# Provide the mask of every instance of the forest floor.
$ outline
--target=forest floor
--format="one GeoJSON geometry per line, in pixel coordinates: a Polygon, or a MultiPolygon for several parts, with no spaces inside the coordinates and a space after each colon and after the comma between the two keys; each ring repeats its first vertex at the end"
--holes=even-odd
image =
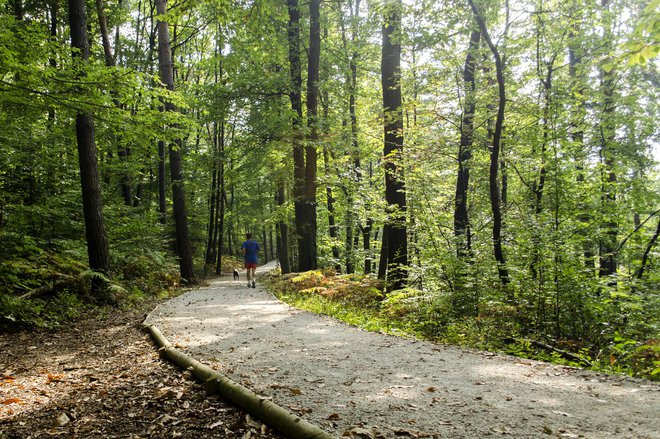
{"type": "Polygon", "coordinates": [[[660,438],[660,384],[495,354],[363,331],[332,319],[296,309],[280,302],[259,285],[256,289],[246,288],[244,281],[217,279],[207,287],[194,290],[158,306],[147,318],[147,323],[156,325],[175,347],[256,392],[337,436],[384,438],[397,437],[477,438],[505,435],[518,438],[546,437],[569,438],[660,438]]]}
{"type": "Polygon", "coordinates": [[[370,333],[283,304],[261,287],[247,289],[244,281],[236,282],[223,278],[156,306],[153,302],[133,311],[98,311],[57,331],[0,333],[0,439],[61,437],[68,438],[143,438],[150,437],[193,438],[281,438],[260,422],[220,399],[210,396],[185,372],[160,359],[151,340],[140,327],[146,311],[152,311],[146,321],[157,325],[177,348],[337,436],[372,438],[411,437],[476,438],[505,435],[512,437],[660,438],[660,386],[654,383],[606,375],[489,353],[370,333]]]}
{"type": "Polygon", "coordinates": [[[107,309],[95,312],[58,330],[48,331],[0,333],[0,439],[22,439],[55,437],[70,438],[145,438],[153,437],[174,438],[282,438],[264,425],[216,397],[207,397],[202,387],[190,379],[190,374],[179,370],[160,358],[148,334],[140,328],[144,317],[156,304],[152,302],[132,311],[114,310],[109,314],[107,309]]]}

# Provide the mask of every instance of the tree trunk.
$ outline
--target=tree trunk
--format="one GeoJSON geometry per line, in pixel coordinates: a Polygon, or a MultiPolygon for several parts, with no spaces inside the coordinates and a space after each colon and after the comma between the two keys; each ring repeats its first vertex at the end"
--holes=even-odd
{"type": "Polygon", "coordinates": [[[316,194],[317,153],[316,146],[318,139],[318,114],[320,43],[320,28],[319,19],[320,0],[310,0],[309,6],[310,10],[310,30],[307,85],[307,97],[306,101],[307,113],[308,136],[305,143],[305,159],[304,192],[302,199],[296,205],[296,213],[298,228],[299,271],[305,271],[317,268],[317,227],[316,194]]]}
{"type": "MultiPolygon", "coordinates": [[[[581,22],[580,17],[571,17],[574,27],[569,34],[570,41],[568,46],[569,52],[569,75],[571,79],[570,102],[572,110],[570,117],[570,132],[576,171],[576,182],[580,191],[586,190],[585,183],[585,165],[588,154],[584,140],[584,133],[586,114],[585,100],[586,90],[585,84],[586,74],[582,61],[584,50],[578,39],[580,33],[579,24],[581,22]]],[[[582,244],[582,250],[585,267],[590,270],[595,269],[594,256],[594,245],[588,233],[583,233],[582,244]]],[[[583,229],[587,229],[592,221],[591,208],[586,197],[579,196],[578,201],[578,217],[583,229]]]]}
{"type": "MultiPolygon", "coordinates": [[[[615,143],[616,129],[614,121],[615,115],[615,106],[614,97],[616,81],[614,68],[608,70],[601,68],[600,72],[603,95],[602,114],[600,124],[600,135],[601,139],[600,154],[602,174],[601,185],[601,213],[602,217],[601,230],[602,228],[599,250],[600,265],[599,272],[600,277],[612,276],[611,284],[615,286],[616,282],[614,278],[617,268],[615,249],[617,240],[616,201],[616,189],[617,177],[614,170],[615,164],[615,143]]],[[[609,0],[602,0],[604,29],[605,33],[603,38],[607,47],[612,48],[612,13],[609,9],[609,0]]]]}
{"type": "Polygon", "coordinates": [[[303,145],[302,114],[302,78],[300,58],[300,12],[298,0],[287,0],[289,18],[288,29],[290,77],[291,83],[289,97],[293,111],[292,126],[292,143],[294,174],[293,195],[295,213],[295,226],[299,251],[305,244],[301,241],[305,235],[305,221],[303,217],[305,213],[304,205],[305,189],[305,150],[303,145]]]}
{"type": "Polygon", "coordinates": [[[401,0],[388,0],[385,5],[384,20],[382,28],[382,50],[381,73],[384,119],[384,157],[385,179],[385,195],[388,216],[383,239],[387,241],[385,252],[381,252],[381,258],[385,258],[387,267],[386,282],[388,290],[402,289],[405,285],[407,278],[408,253],[407,248],[406,205],[405,183],[402,163],[403,155],[403,118],[401,88],[401,73],[400,69],[401,51],[399,36],[401,29],[401,16],[402,4],[401,0]]]}
{"type": "Polygon", "coordinates": [[[215,245],[216,243],[215,239],[217,227],[216,226],[216,214],[215,207],[216,203],[217,181],[217,172],[216,165],[214,162],[213,164],[211,188],[211,193],[209,199],[209,219],[207,231],[207,241],[205,257],[205,264],[212,264],[216,259],[215,245]]]}
{"type": "MultiPolygon", "coordinates": [[[[217,212],[218,230],[217,235],[216,260],[216,267],[215,271],[216,275],[222,275],[222,253],[224,245],[225,216],[226,202],[226,194],[224,186],[225,185],[224,176],[224,164],[221,162],[219,176],[219,192],[218,196],[220,201],[217,212]]],[[[231,245],[231,240],[227,242],[231,245]]]]}
{"type": "MultiPolygon", "coordinates": [[[[180,139],[169,145],[170,173],[172,184],[172,194],[176,237],[177,251],[179,258],[181,277],[186,281],[191,283],[195,281],[195,276],[192,258],[192,249],[190,244],[183,179],[181,152],[182,143],[180,139]]],[[[161,81],[170,91],[174,91],[174,71],[169,38],[169,27],[167,22],[158,19],[159,72],[161,81]]],[[[157,13],[161,17],[167,14],[166,0],[157,0],[157,13]]],[[[176,111],[175,106],[170,102],[165,102],[165,111],[176,111]]]]}
{"type": "Polygon", "coordinates": [[[165,147],[165,142],[161,140],[162,141],[158,141],[158,184],[159,206],[159,220],[164,226],[167,222],[167,211],[166,188],[166,170],[165,147]]]}
{"type": "MultiPolygon", "coordinates": [[[[502,218],[500,193],[498,181],[498,177],[500,146],[503,128],[506,100],[506,95],[503,71],[504,67],[498,50],[491,40],[484,20],[474,3],[473,0],[467,0],[479,25],[483,37],[492,52],[495,62],[499,98],[497,115],[490,155],[489,190],[491,207],[493,218],[493,242],[494,254],[497,264],[498,273],[501,283],[505,288],[510,282],[510,280],[503,251],[502,238],[502,218]]],[[[507,297],[511,302],[514,297],[507,297]]]]}
{"type": "Polygon", "coordinates": [[[373,225],[373,218],[367,218],[366,224],[362,229],[363,245],[363,249],[365,253],[364,266],[364,274],[371,274],[372,270],[371,244],[371,233],[373,225]]]}
{"type": "MultiPolygon", "coordinates": [[[[117,64],[111,48],[110,43],[107,22],[103,0],[95,0],[96,8],[104,53],[105,65],[108,67],[113,67],[117,64]]],[[[122,169],[120,173],[120,183],[122,196],[126,206],[133,206],[134,202],[130,180],[130,176],[127,169],[122,169]]],[[[131,150],[122,146],[121,138],[117,137],[117,151],[121,166],[125,167],[131,150]]],[[[116,92],[112,91],[114,105],[121,110],[121,104],[116,98],[116,92]]]]}
{"type": "MultiPolygon", "coordinates": [[[[107,276],[109,272],[109,255],[103,215],[100,183],[94,133],[94,124],[91,115],[79,112],[76,116],[76,134],[78,149],[86,238],[89,262],[91,270],[103,273],[107,276]]],[[[73,53],[73,58],[80,58],[84,65],[89,58],[89,44],[87,30],[87,20],[85,4],[84,0],[69,0],[69,22],[71,30],[71,44],[73,48],[79,50],[73,53]]],[[[92,292],[100,294],[104,282],[95,276],[92,281],[92,292]]]]}
{"type": "MultiPolygon", "coordinates": [[[[341,273],[341,265],[339,264],[340,254],[338,246],[337,247],[338,233],[337,226],[335,222],[334,202],[335,202],[331,185],[329,183],[326,187],[326,193],[328,214],[329,234],[332,244],[332,252],[334,263],[336,273],[341,273]]],[[[330,172],[329,159],[329,153],[326,145],[323,149],[324,164],[326,179],[329,179],[330,172]]]]}
{"type": "Polygon", "coordinates": [[[469,240],[467,234],[469,230],[468,205],[469,171],[469,161],[472,155],[474,131],[475,96],[475,54],[478,48],[481,35],[479,30],[472,30],[463,72],[463,79],[466,90],[461,125],[461,133],[458,157],[458,171],[456,183],[454,220],[454,234],[457,240],[457,257],[466,258],[470,252],[469,240]]]}
{"type": "MultiPolygon", "coordinates": [[[[289,250],[288,229],[285,221],[281,219],[278,222],[277,244],[278,248],[277,251],[282,274],[291,273],[289,250]]],[[[285,186],[284,181],[280,181],[278,185],[277,200],[277,205],[281,208],[285,203],[285,186]]]]}

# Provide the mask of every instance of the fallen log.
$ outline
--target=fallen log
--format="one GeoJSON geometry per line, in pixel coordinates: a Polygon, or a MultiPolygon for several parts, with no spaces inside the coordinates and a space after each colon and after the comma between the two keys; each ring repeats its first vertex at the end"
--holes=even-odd
{"type": "Polygon", "coordinates": [[[226,377],[216,371],[174,348],[156,326],[146,324],[145,328],[149,331],[159,348],[159,352],[181,368],[192,371],[199,381],[203,382],[207,392],[218,394],[229,401],[253,415],[287,436],[296,439],[329,439],[335,437],[325,431],[272,402],[259,396],[250,390],[226,377]]]}
{"type": "Polygon", "coordinates": [[[584,364],[590,367],[592,366],[592,363],[588,360],[578,355],[545,343],[539,341],[528,339],[523,339],[522,341],[534,346],[550,351],[558,353],[561,357],[569,360],[584,364]]]}
{"type": "Polygon", "coordinates": [[[71,276],[63,274],[58,274],[59,279],[53,282],[50,282],[46,284],[31,290],[17,297],[22,300],[52,294],[62,289],[73,285],[80,280],[80,276],[71,276]]]}

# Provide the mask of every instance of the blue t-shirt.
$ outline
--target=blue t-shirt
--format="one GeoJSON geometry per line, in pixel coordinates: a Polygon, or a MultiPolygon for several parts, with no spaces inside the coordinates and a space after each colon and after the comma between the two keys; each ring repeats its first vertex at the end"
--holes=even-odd
{"type": "Polygon", "coordinates": [[[257,263],[257,253],[260,249],[259,245],[256,241],[252,240],[247,240],[242,244],[241,249],[245,249],[244,261],[247,263],[257,263]]]}

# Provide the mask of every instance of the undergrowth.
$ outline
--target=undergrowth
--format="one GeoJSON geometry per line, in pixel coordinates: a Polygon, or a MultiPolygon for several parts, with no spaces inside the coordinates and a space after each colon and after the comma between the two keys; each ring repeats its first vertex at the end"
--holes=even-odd
{"type": "Polygon", "coordinates": [[[107,305],[129,307],[149,297],[158,297],[176,288],[179,283],[178,268],[173,260],[163,252],[142,248],[138,252],[126,245],[112,249],[112,271],[108,276],[90,271],[86,265],[86,249],[83,242],[69,239],[46,240],[7,231],[0,233],[0,329],[39,328],[54,328],[72,320],[94,307],[107,305]],[[90,294],[90,287],[92,278],[101,278],[106,286],[102,298],[90,294]]]}
{"type": "Polygon", "coordinates": [[[489,303],[482,306],[476,315],[457,315],[449,298],[438,294],[430,294],[411,288],[396,291],[385,296],[382,292],[382,284],[374,278],[357,275],[335,275],[334,270],[327,270],[283,275],[271,275],[267,280],[268,287],[278,298],[294,306],[316,313],[331,316],[355,326],[371,331],[418,338],[440,343],[500,352],[521,357],[575,367],[585,367],[609,373],[619,373],[655,380],[660,380],[660,339],[650,339],[642,341],[628,339],[617,333],[612,337],[591,344],[572,340],[548,340],[547,335],[529,332],[524,316],[524,310],[515,306],[499,303],[489,303]]]}

